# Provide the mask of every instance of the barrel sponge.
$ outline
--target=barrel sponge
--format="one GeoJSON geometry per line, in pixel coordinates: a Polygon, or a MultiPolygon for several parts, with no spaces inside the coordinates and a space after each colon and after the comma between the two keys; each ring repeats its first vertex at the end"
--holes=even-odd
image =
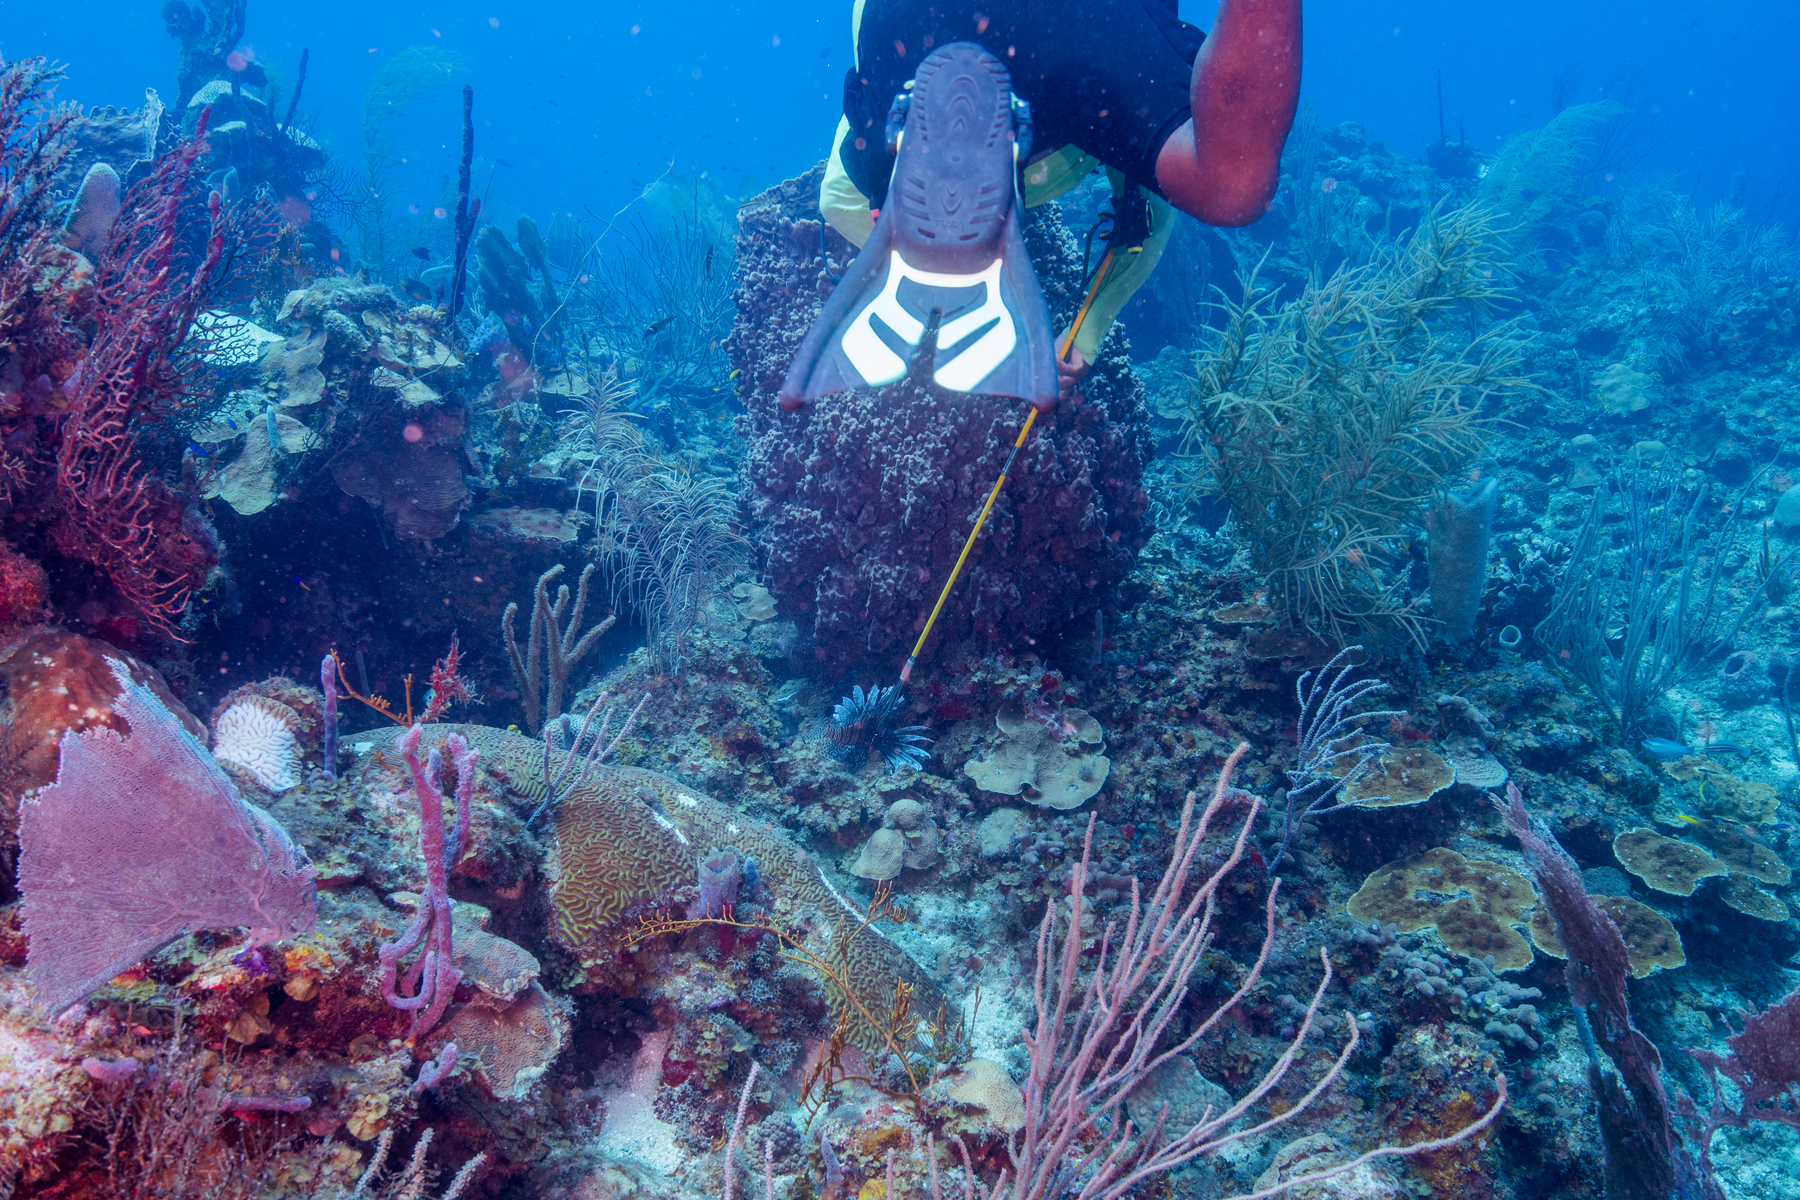
{"type": "MultiPolygon", "coordinates": [[[[770,189],[739,209],[737,317],[728,344],[742,411],[737,431],[748,447],[743,474],[751,534],[764,558],[767,589],[784,616],[795,619],[826,673],[906,654],[968,534],[971,522],[1013,448],[1025,407],[1022,403],[948,391],[915,379],[837,393],[793,414],[780,409],[776,396],[796,350],[836,285],[822,249],[842,263],[855,251],[818,219],[822,164],[813,172],[770,189]]],[[[1156,450],[1142,386],[1132,369],[1123,326],[1116,326],[1092,361],[1076,398],[1037,420],[993,506],[981,543],[938,619],[927,656],[961,645],[990,648],[1020,644],[1108,608],[1152,531],[1144,470],[1156,450]]],[[[1082,243],[1053,204],[1033,209],[1024,238],[1057,328],[1067,328],[1085,294],[1082,243]]]]}
{"type": "Polygon", "coordinates": [[[1486,579],[1490,535],[1499,500],[1498,481],[1490,477],[1461,493],[1444,492],[1425,515],[1424,522],[1429,534],[1429,580],[1433,614],[1444,624],[1443,637],[1450,643],[1462,642],[1472,634],[1486,579]]]}

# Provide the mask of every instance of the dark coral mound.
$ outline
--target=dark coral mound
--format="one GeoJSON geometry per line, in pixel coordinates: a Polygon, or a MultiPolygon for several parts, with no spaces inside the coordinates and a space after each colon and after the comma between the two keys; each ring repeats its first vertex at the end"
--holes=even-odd
{"type": "MultiPolygon", "coordinates": [[[[784,611],[811,630],[818,658],[834,671],[868,660],[899,659],[909,650],[1015,438],[1026,408],[1023,402],[950,392],[910,379],[882,388],[839,393],[792,415],[780,411],[775,396],[790,359],[854,250],[818,219],[819,167],[812,172],[766,191],[742,209],[739,226],[737,320],[729,346],[747,413],[739,429],[751,445],[744,473],[769,590],[784,611]]],[[[1079,396],[1036,424],[926,653],[964,643],[1021,644],[1104,607],[1148,535],[1142,470],[1152,451],[1141,385],[1131,371],[1123,331],[1108,339],[1079,396]]],[[[1079,305],[1083,273],[1078,244],[1053,205],[1031,211],[1026,238],[1059,330],[1079,305]]]]}

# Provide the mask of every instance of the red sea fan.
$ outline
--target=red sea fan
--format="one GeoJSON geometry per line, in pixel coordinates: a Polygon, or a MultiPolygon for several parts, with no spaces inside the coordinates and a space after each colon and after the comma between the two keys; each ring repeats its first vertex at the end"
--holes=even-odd
{"type": "Polygon", "coordinates": [[[128,737],[102,726],[63,735],[58,779],[21,802],[19,878],[29,953],[27,968],[32,987],[51,1013],[59,1013],[168,942],[195,930],[246,927],[255,945],[308,932],[316,926],[314,867],[272,815],[243,800],[213,759],[150,690],[134,682],[123,663],[108,659],[121,690],[112,707],[130,726],[128,737]]]}
{"type": "Polygon", "coordinates": [[[69,154],[70,143],[64,136],[78,114],[72,107],[52,107],[49,96],[60,73],[38,57],[0,66],[0,499],[30,493],[38,453],[27,411],[53,404],[56,385],[79,355],[79,339],[58,302],[75,290],[65,287],[79,261],[61,245],[59,228],[49,219],[50,185],[69,154]]]}
{"type": "Polygon", "coordinates": [[[1715,1096],[1710,1112],[1703,1118],[1685,1096],[1682,1115],[1700,1127],[1698,1141],[1704,1163],[1711,1169],[1710,1150],[1715,1132],[1725,1126],[1748,1128],[1753,1120],[1781,1124],[1800,1131],[1800,988],[1777,1004],[1761,1012],[1744,1012],[1744,1030],[1725,1039],[1729,1050],[1725,1055],[1709,1050],[1691,1049],[1687,1052],[1708,1069],[1715,1096]],[[1739,1104],[1735,1108],[1728,1104],[1718,1081],[1722,1073],[1738,1088],[1739,1104]]]}
{"type": "Polygon", "coordinates": [[[217,192],[208,205],[210,228],[198,260],[184,263],[183,199],[205,142],[206,114],[202,115],[193,140],[166,155],[151,178],[129,193],[99,267],[93,313],[95,332],[86,358],[64,389],[71,399],[57,455],[57,487],[64,513],[53,534],[63,552],[92,561],[160,633],[176,637],[176,621],[219,560],[216,539],[192,500],[147,468],[138,457],[136,425],[165,416],[197,390],[198,363],[192,352],[181,353],[224,255],[227,239],[217,192]]]}

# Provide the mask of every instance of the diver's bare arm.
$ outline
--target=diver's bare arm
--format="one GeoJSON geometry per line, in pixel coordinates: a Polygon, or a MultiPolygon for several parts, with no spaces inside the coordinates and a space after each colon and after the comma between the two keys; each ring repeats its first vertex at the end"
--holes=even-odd
{"type": "Polygon", "coordinates": [[[1156,166],[1157,183],[1172,204],[1208,223],[1223,226],[1247,226],[1265,212],[1278,184],[1281,151],[1296,111],[1301,72],[1301,0],[1222,0],[1214,23],[1196,59],[1191,84],[1192,120],[1179,128],[1162,147],[1156,166]]]}

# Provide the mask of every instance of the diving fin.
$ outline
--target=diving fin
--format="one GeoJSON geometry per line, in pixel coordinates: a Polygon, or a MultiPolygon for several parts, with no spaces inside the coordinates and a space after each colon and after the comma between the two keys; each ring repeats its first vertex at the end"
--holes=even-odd
{"type": "Polygon", "coordinates": [[[908,97],[887,199],[872,235],[845,273],[803,342],[780,390],[781,406],[790,411],[815,398],[847,388],[891,383],[903,377],[931,327],[937,325],[933,381],[947,389],[1018,397],[1046,412],[1055,407],[1059,389],[1050,316],[1022,237],[1023,204],[1017,192],[1013,100],[1009,73],[1001,61],[974,43],[954,43],[936,50],[921,63],[908,97]]]}

